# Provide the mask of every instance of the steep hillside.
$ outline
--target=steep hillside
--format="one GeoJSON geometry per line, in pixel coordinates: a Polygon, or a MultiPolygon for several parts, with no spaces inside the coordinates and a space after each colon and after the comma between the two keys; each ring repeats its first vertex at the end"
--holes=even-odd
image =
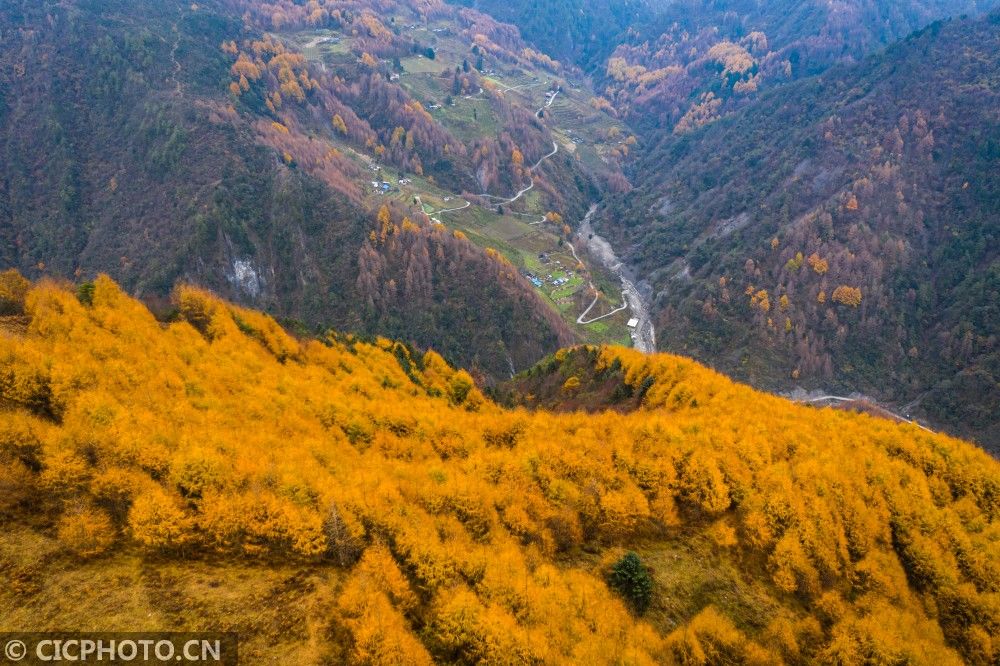
{"type": "Polygon", "coordinates": [[[672,130],[684,132],[725,115],[755,99],[758,92],[821,72],[837,63],[853,62],[941,18],[980,14],[997,4],[995,0],[850,0],[834,3],[823,0],[782,0],[776,1],[726,0],[699,2],[688,0],[655,0],[612,2],[582,2],[578,0],[546,0],[539,2],[484,0],[457,0],[519,27],[525,38],[543,51],[595,74],[608,112],[626,119],[647,131],[672,130]]]}
{"type": "Polygon", "coordinates": [[[684,1],[652,0],[654,18],[638,24],[608,58],[604,76],[608,98],[618,114],[626,114],[645,127],[685,132],[734,111],[757,97],[758,92],[821,72],[834,64],[854,62],[940,18],[979,14],[997,3],[993,0],[850,0],[834,3],[820,0],[764,2],[733,0],[705,3],[684,1]]]}
{"type": "Polygon", "coordinates": [[[745,388],[688,360],[615,348],[584,347],[561,351],[521,380],[540,392],[522,401],[570,405],[599,386],[617,384],[632,410],[588,414],[502,408],[484,398],[466,373],[383,338],[372,344],[337,335],[306,341],[291,338],[269,318],[186,286],[175,291],[176,317],[162,323],[105,277],[75,289],[46,281],[33,287],[9,272],[0,281],[0,559],[0,630],[136,629],[207,629],[237,631],[246,662],[343,663],[835,663],[990,664],[1000,656],[1000,464],[968,443],[866,416],[806,408],[745,388]]]}
{"type": "Polygon", "coordinates": [[[544,0],[540,2],[531,0],[454,0],[453,3],[476,8],[497,19],[516,26],[523,37],[546,53],[562,61],[575,64],[588,70],[595,66],[600,66],[621,41],[629,29],[644,25],[652,19],[653,13],[647,2],[640,0],[544,0]]]}
{"type": "MultiPolygon", "coordinates": [[[[170,2],[13,2],[0,8],[0,266],[16,266],[32,275],[89,276],[107,270],[137,295],[162,296],[181,278],[207,285],[240,300],[307,324],[389,335],[439,349],[450,358],[499,376],[525,367],[572,337],[556,313],[509,264],[440,229],[413,204],[390,207],[388,227],[379,213],[381,202],[367,188],[370,160],[381,159],[403,171],[421,173],[443,184],[508,194],[530,180],[521,163],[537,160],[553,145],[545,125],[529,110],[507,109],[508,122],[519,128],[460,142],[374,64],[362,58],[333,72],[316,66],[267,32],[274,18],[253,19],[262,3],[170,2]]],[[[418,45],[393,37],[361,2],[346,14],[323,19],[341,26],[354,21],[375,32],[370,48],[414,49],[418,45]]],[[[551,183],[583,178],[570,164],[552,172],[551,183]]]]}
{"type": "Polygon", "coordinates": [[[997,132],[1000,103],[1000,17],[954,21],[935,25],[855,67],[842,67],[767,95],[734,116],[687,135],[667,137],[649,151],[634,172],[638,188],[610,205],[601,228],[634,248],[631,257],[655,285],[661,348],[690,354],[742,379],[773,388],[802,387],[868,393],[995,448],[1000,445],[996,432],[1000,369],[997,333],[1000,329],[1000,263],[997,234],[1000,195],[994,175],[1000,168],[1000,136],[997,132]]]}

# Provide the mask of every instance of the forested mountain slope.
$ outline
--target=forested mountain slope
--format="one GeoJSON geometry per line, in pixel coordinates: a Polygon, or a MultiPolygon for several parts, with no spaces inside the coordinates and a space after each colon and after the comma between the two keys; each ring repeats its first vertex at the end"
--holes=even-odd
{"type": "Polygon", "coordinates": [[[134,630],[137,616],[145,629],[237,631],[242,661],[314,663],[717,664],[830,663],[992,664],[1000,655],[1000,463],[968,443],[870,417],[804,407],[741,386],[689,360],[616,348],[582,347],[561,351],[518,381],[538,394],[519,396],[526,404],[573,407],[609,386],[619,387],[606,406],[629,400],[631,412],[564,413],[501,408],[483,397],[466,372],[382,338],[373,344],[337,334],[318,340],[295,340],[269,318],[186,286],[175,291],[176,317],[161,322],[104,276],[77,288],[46,281],[33,286],[9,271],[0,277],[0,567],[0,630],[134,630]]]}
{"type": "Polygon", "coordinates": [[[755,0],[657,0],[610,2],[583,2],[579,0],[545,0],[538,2],[483,0],[457,0],[518,26],[525,38],[556,58],[577,64],[595,75],[611,113],[624,117],[646,130],[688,130],[721,117],[753,100],[759,91],[821,72],[833,64],[856,61],[938,19],[983,13],[997,4],[995,0],[849,0],[834,3],[823,0],[780,0],[763,3],[755,0]]]}
{"type": "Polygon", "coordinates": [[[773,388],[794,386],[861,391],[913,408],[915,413],[995,448],[1000,371],[1000,260],[998,256],[1000,144],[1000,16],[937,23],[855,66],[835,68],[820,76],[773,91],[733,116],[687,134],[667,136],[649,150],[635,170],[636,191],[611,203],[601,228],[633,248],[631,257],[656,286],[661,347],[699,358],[741,379],[773,388]]]}
{"type": "Polygon", "coordinates": [[[755,99],[759,91],[822,72],[833,64],[855,62],[938,19],[978,14],[997,4],[994,0],[850,0],[835,3],[824,0],[781,0],[774,2],[739,0],[700,2],[652,0],[655,18],[637,26],[609,57],[604,75],[608,97],[618,114],[626,114],[644,126],[684,132],[721,117],[755,99]]]}
{"type": "Polygon", "coordinates": [[[644,26],[652,19],[653,13],[644,0],[456,0],[452,3],[473,7],[502,21],[516,26],[524,38],[554,58],[589,69],[602,66],[608,56],[624,38],[628,30],[644,26]]]}
{"type": "MultiPolygon", "coordinates": [[[[178,278],[190,279],[312,327],[327,325],[407,339],[495,375],[527,366],[570,337],[564,325],[510,265],[435,226],[424,214],[396,206],[382,214],[364,192],[372,157],[462,188],[507,194],[521,188],[529,177],[514,157],[531,164],[552,147],[552,140],[532,111],[507,109],[510,126],[468,145],[456,139],[394,83],[374,55],[333,72],[314,67],[267,32],[298,18],[289,12],[278,18],[260,2],[85,2],[4,2],[0,13],[0,266],[16,266],[32,275],[88,276],[107,270],[137,295],[165,296],[178,278]]],[[[326,11],[317,24],[358,25],[371,32],[370,49],[380,57],[420,48],[385,28],[366,3],[338,3],[338,12],[326,11]]],[[[550,179],[579,177],[568,166],[550,179]]],[[[418,14],[405,3],[393,10],[418,14]]]]}

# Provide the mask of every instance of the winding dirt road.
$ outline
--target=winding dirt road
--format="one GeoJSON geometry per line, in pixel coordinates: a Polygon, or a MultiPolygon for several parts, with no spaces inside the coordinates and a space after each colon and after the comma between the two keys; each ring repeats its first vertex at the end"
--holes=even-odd
{"type": "MultiPolygon", "coordinates": [[[[483,193],[481,196],[506,203],[513,203],[519,199],[534,187],[534,180],[532,176],[529,181],[529,185],[524,188],[511,197],[507,198],[497,196],[483,193]]],[[[558,143],[553,140],[553,147],[552,151],[541,157],[534,165],[529,168],[529,173],[533,172],[547,159],[555,155],[558,151],[558,143]]]]}
{"type": "MultiPolygon", "coordinates": [[[[588,320],[586,317],[593,308],[598,302],[600,297],[593,282],[589,280],[588,284],[591,290],[595,292],[595,297],[588,307],[580,314],[576,321],[577,324],[586,325],[611,316],[629,307],[627,298],[625,292],[622,291],[623,305],[607,313],[588,320]]],[[[573,244],[569,243],[570,250],[575,259],[578,263],[583,264],[582,260],[579,257],[573,244]]]]}
{"type": "Polygon", "coordinates": [[[872,404],[879,410],[896,420],[914,425],[928,432],[934,432],[934,431],[918,422],[903,416],[870,399],[862,397],[849,397],[833,395],[823,395],[815,397],[800,399],[791,398],[793,401],[805,404],[813,404],[827,402],[839,402],[843,403],[860,402],[866,402],[872,404]]]}
{"type": "Polygon", "coordinates": [[[547,103],[545,104],[536,111],[536,117],[541,118],[543,112],[545,108],[550,108],[556,97],[559,93],[559,90],[556,90],[548,99],[547,103]]]}

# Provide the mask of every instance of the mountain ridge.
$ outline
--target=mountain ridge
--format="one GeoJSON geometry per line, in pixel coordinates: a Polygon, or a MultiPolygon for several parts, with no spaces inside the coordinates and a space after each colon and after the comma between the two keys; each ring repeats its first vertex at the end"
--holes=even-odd
{"type": "Polygon", "coordinates": [[[1000,618],[993,601],[1000,581],[996,550],[1000,464],[966,442],[868,416],[807,408],[742,386],[685,358],[593,345],[561,350],[526,376],[557,378],[559,398],[569,407],[597,382],[630,387],[639,408],[629,412],[561,413],[500,407],[479,392],[468,373],[386,339],[367,343],[346,334],[296,340],[269,318],[185,285],[175,292],[176,316],[163,323],[103,275],[84,289],[44,281],[34,286],[10,271],[0,276],[4,326],[0,330],[0,498],[11,527],[0,540],[0,565],[16,584],[0,589],[5,628],[74,626],[77,611],[36,582],[62,578],[61,591],[76,594],[112,579],[100,616],[110,629],[128,624],[140,608],[153,627],[178,630],[205,626],[207,608],[215,627],[239,632],[244,657],[268,660],[283,649],[306,661],[487,661],[513,656],[522,662],[616,662],[624,651],[647,663],[711,663],[722,658],[745,663],[833,663],[869,658],[935,663],[990,662],[1000,618]],[[648,596],[640,603],[612,583],[611,570],[625,560],[649,577],[648,596]],[[259,605],[239,602],[225,612],[225,582],[243,578],[237,589],[266,590],[259,605]]]}

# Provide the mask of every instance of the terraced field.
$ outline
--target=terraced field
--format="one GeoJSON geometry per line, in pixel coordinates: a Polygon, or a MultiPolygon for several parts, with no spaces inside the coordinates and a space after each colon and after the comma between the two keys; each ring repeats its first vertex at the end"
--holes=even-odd
{"type": "MultiPolygon", "coordinates": [[[[469,201],[462,193],[446,190],[428,178],[395,170],[345,147],[345,153],[364,162],[374,183],[367,191],[372,203],[388,198],[424,211],[434,221],[466,234],[476,244],[498,250],[525,274],[534,277],[537,292],[588,342],[630,344],[627,310],[584,326],[577,323],[578,316],[595,298],[588,284],[596,285],[601,297],[589,315],[598,316],[612,311],[622,304],[617,280],[597,264],[579,265],[564,244],[567,240],[561,226],[541,221],[547,212],[539,190],[531,190],[511,203],[469,201]],[[391,183],[387,193],[373,185],[391,183]]],[[[543,69],[527,69],[520,65],[491,63],[481,74],[486,85],[495,86],[510,103],[541,114],[558,144],[558,151],[571,156],[587,169],[606,169],[605,156],[625,140],[624,126],[589,105],[594,93],[585,84],[570,77],[559,77],[543,69]],[[552,89],[560,92],[551,99],[552,89]]],[[[424,25],[408,25],[401,19],[395,23],[421,43],[434,49],[434,59],[421,52],[398,60],[398,83],[430,112],[436,121],[467,145],[481,137],[496,135],[500,127],[496,112],[482,89],[455,95],[450,88],[450,78],[442,78],[442,71],[458,68],[471,59],[469,42],[453,24],[440,21],[424,25]]],[[[356,61],[359,56],[352,49],[356,36],[325,29],[279,34],[312,61],[329,67],[356,61]]],[[[580,221],[566,220],[573,228],[580,221]]],[[[537,168],[545,169],[544,159],[537,168]]]]}

